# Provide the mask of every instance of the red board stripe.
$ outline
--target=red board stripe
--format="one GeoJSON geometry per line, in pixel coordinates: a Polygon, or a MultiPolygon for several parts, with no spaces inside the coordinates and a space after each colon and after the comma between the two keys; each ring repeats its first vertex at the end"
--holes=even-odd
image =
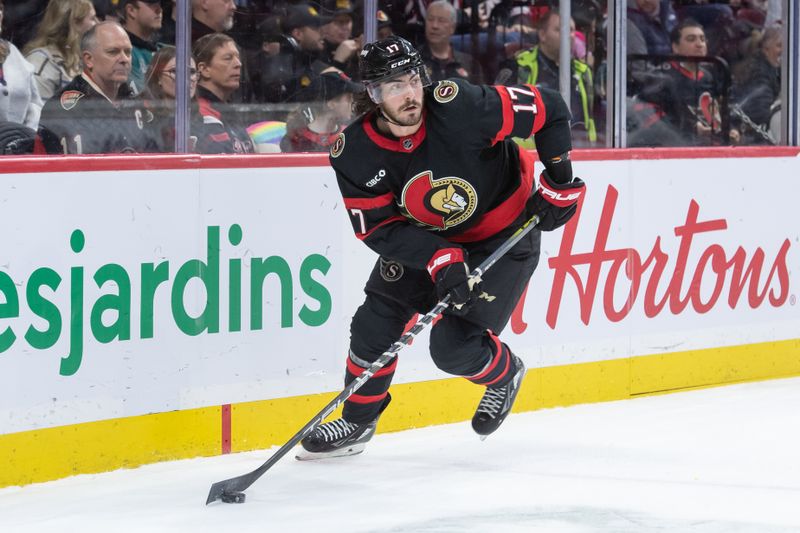
{"type": "MultiPolygon", "coordinates": [[[[329,166],[328,154],[292,154],[199,155],[195,154],[165,154],[54,156],[0,156],[0,174],[21,173],[105,171],[195,169],[321,167],[329,166]]],[[[757,157],[795,157],[800,155],[800,147],[764,147],[745,147],[652,148],[612,149],[603,148],[574,150],[571,157],[573,161],[584,161],[660,159],[681,159],[757,157]]]]}
{"type": "Polygon", "coordinates": [[[231,404],[226,404],[221,406],[221,454],[227,454],[231,453],[231,404]]]}

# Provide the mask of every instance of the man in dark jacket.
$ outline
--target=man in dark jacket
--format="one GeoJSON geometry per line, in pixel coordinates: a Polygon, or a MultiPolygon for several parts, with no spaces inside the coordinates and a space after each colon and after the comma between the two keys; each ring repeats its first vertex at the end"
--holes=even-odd
{"type": "Polygon", "coordinates": [[[433,81],[456,77],[469,80],[474,83],[483,83],[483,78],[479,63],[475,62],[471,55],[455,50],[450,40],[456,30],[457,12],[454,6],[446,0],[438,0],[431,3],[428,7],[425,19],[425,44],[418,49],[433,81]]]}
{"type": "Polygon", "coordinates": [[[272,50],[276,42],[265,42],[262,50],[251,59],[253,92],[257,101],[275,103],[301,101],[311,83],[328,65],[319,58],[323,48],[323,40],[320,33],[320,26],[328,21],[310,4],[298,4],[287,7],[287,13],[280,21],[280,26],[283,33],[276,39],[279,46],[277,53],[272,50]]]}
{"type": "Polygon", "coordinates": [[[131,99],[132,92],[127,83],[131,68],[131,43],[125,30],[116,22],[102,22],[87,32],[81,42],[84,71],[45,104],[40,123],[58,140],[46,147],[49,153],[85,154],[130,152],[146,150],[143,129],[151,117],[141,106],[139,101],[131,99]]]}

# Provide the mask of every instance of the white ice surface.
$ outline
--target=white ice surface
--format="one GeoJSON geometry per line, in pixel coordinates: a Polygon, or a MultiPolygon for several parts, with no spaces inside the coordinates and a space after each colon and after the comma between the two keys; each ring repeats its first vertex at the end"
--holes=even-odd
{"type": "Polygon", "coordinates": [[[800,379],[786,379],[631,400],[541,411],[511,416],[497,433],[481,443],[465,423],[376,436],[361,456],[300,463],[288,455],[247,491],[247,503],[240,505],[216,503],[204,506],[210,483],[251,471],[273,453],[264,451],[166,463],[96,475],[85,475],[48,483],[0,490],[0,532],[271,532],[556,532],[561,533],[666,531],[670,532],[761,533],[800,531],[800,379]]]}

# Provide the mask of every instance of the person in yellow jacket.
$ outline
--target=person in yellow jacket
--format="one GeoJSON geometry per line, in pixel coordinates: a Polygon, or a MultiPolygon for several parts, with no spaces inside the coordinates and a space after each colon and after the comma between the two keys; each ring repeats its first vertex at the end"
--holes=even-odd
{"type": "MultiPolygon", "coordinates": [[[[518,53],[516,57],[517,80],[519,83],[537,85],[556,90],[559,90],[559,78],[560,16],[556,10],[550,10],[540,19],[538,32],[539,44],[530,49],[518,53]]],[[[588,64],[577,59],[572,59],[571,72],[571,103],[573,138],[579,145],[583,141],[590,146],[598,140],[593,114],[594,93],[592,71],[588,64]]],[[[570,25],[574,33],[574,21],[570,25]]]]}

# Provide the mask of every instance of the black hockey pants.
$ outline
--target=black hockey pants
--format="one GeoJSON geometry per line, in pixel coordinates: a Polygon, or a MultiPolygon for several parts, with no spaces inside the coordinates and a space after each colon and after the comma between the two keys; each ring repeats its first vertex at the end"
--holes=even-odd
{"type": "MultiPolygon", "coordinates": [[[[440,320],[432,326],[430,338],[430,353],[437,367],[450,374],[462,376],[480,385],[501,386],[513,376],[516,370],[508,348],[497,337],[506,325],[538,262],[541,233],[535,229],[500,259],[484,277],[481,286],[482,295],[465,317],[455,317],[445,312],[440,320]]],[[[427,312],[437,303],[435,287],[426,271],[407,268],[398,263],[379,258],[365,287],[366,299],[352,318],[350,352],[348,357],[345,383],[349,384],[399,338],[414,314],[427,312]]],[[[372,377],[344,405],[344,419],[354,423],[364,423],[373,420],[387,401],[388,390],[398,361],[397,357],[372,377]]],[[[477,243],[463,245],[467,251],[470,268],[478,265],[506,240],[510,232],[504,231],[501,236],[477,243]]]]}

